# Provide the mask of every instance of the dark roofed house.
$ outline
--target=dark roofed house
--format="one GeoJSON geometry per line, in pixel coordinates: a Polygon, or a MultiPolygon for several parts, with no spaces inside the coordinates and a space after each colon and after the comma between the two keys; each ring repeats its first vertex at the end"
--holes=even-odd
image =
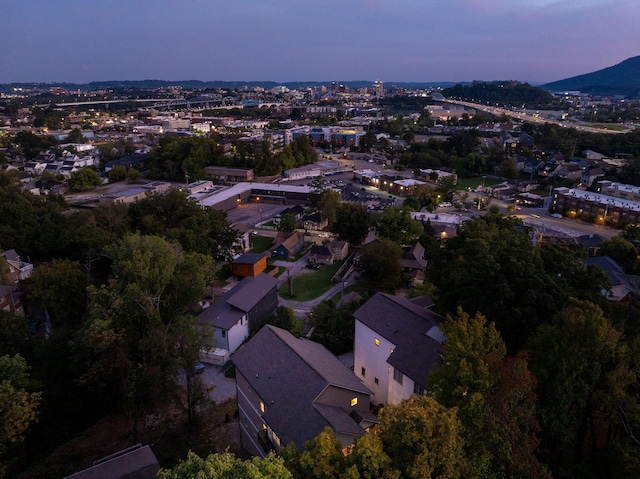
{"type": "Polygon", "coordinates": [[[233,288],[199,314],[198,321],[202,324],[207,324],[213,328],[214,346],[231,354],[248,338],[250,330],[250,324],[257,326],[266,320],[276,310],[278,303],[277,292],[278,280],[264,273],[261,273],[254,277],[246,277],[233,288]]]}
{"type": "Polygon", "coordinates": [[[426,307],[432,302],[428,299],[422,300],[415,299],[411,300],[383,293],[377,293],[354,313],[355,323],[354,348],[354,373],[373,391],[375,404],[397,404],[414,394],[425,394],[430,371],[439,364],[445,338],[439,326],[444,319],[426,307]]]}
{"type": "Polygon", "coordinates": [[[298,339],[285,330],[266,324],[250,341],[239,349],[232,358],[235,367],[241,437],[242,446],[254,455],[265,456],[270,449],[280,453],[281,448],[293,442],[299,450],[303,450],[306,443],[328,427],[333,429],[343,448],[347,448],[371,426],[378,421],[369,411],[371,391],[344,365],[322,345],[302,338],[298,339]]]}
{"type": "Polygon", "coordinates": [[[320,264],[333,264],[334,256],[333,252],[328,245],[312,245],[309,256],[309,262],[320,264]]]}
{"type": "Polygon", "coordinates": [[[426,269],[427,261],[424,256],[425,254],[425,249],[418,241],[412,246],[408,247],[404,247],[400,261],[401,266],[407,271],[414,270],[422,270],[426,269]]]}
{"type": "Polygon", "coordinates": [[[138,444],[101,459],[94,462],[93,466],[81,471],[66,477],[65,479],[154,479],[160,468],[156,457],[148,445],[144,446],[138,444]]]}
{"type": "Polygon", "coordinates": [[[403,252],[400,259],[400,263],[404,270],[408,275],[412,285],[421,284],[424,282],[424,271],[427,265],[427,261],[424,256],[425,254],[425,248],[418,242],[412,246],[403,248],[403,252]]]}
{"type": "Polygon", "coordinates": [[[24,316],[24,310],[22,300],[23,293],[19,291],[16,286],[0,285],[0,309],[10,312],[17,315],[24,316]]]}
{"type": "Polygon", "coordinates": [[[607,299],[614,301],[619,301],[623,300],[631,293],[636,293],[640,292],[640,276],[625,274],[622,268],[613,259],[608,256],[596,256],[585,259],[585,266],[592,265],[601,268],[608,278],[612,288],[608,291],[604,290],[602,292],[607,299]]]}

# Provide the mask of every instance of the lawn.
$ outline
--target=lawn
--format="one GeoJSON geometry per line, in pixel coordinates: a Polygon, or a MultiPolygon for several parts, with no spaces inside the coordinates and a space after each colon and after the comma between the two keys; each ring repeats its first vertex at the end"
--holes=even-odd
{"type": "MultiPolygon", "coordinates": [[[[469,188],[474,189],[479,185],[483,184],[483,177],[459,177],[457,185],[456,185],[459,190],[466,190],[469,188]]],[[[500,183],[505,180],[497,178],[490,177],[486,177],[484,180],[484,186],[492,186],[500,183]]]]}
{"type": "Polygon", "coordinates": [[[309,301],[316,298],[330,289],[333,285],[331,279],[343,262],[337,262],[332,265],[322,266],[320,270],[316,271],[312,270],[299,275],[293,278],[293,296],[289,294],[289,282],[285,281],[279,291],[280,296],[285,299],[297,301],[309,301]]]}
{"type": "Polygon", "coordinates": [[[273,243],[274,239],[268,236],[252,235],[251,240],[252,247],[251,252],[254,253],[261,253],[265,251],[269,250],[273,243]]]}

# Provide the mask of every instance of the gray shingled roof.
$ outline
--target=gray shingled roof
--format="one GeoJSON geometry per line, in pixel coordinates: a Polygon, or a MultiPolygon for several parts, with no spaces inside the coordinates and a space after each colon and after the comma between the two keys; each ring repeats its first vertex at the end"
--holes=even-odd
{"type": "Polygon", "coordinates": [[[438,325],[444,320],[441,316],[407,299],[383,293],[376,293],[373,297],[353,313],[354,318],[394,344],[395,348],[387,360],[388,363],[401,371],[415,382],[422,386],[426,386],[428,377],[432,368],[439,365],[441,355],[444,351],[442,344],[433,337],[440,337],[429,330],[438,325]]]}
{"type": "Polygon", "coordinates": [[[244,279],[234,288],[230,291],[226,301],[233,306],[245,312],[249,311],[271,290],[278,285],[278,279],[264,273],[261,273],[254,277],[249,277],[244,279]]]}
{"type": "Polygon", "coordinates": [[[263,417],[276,432],[284,444],[293,441],[300,451],[304,448],[305,442],[313,438],[329,425],[341,431],[355,431],[363,433],[357,424],[347,426],[347,419],[336,411],[322,406],[314,405],[314,401],[327,387],[331,385],[372,395],[370,390],[359,381],[353,373],[322,345],[305,339],[297,339],[287,331],[267,324],[247,343],[241,346],[231,358],[238,373],[243,375],[251,387],[260,396],[266,407],[263,417]]]}
{"type": "Polygon", "coordinates": [[[201,312],[198,317],[199,322],[206,322],[217,328],[229,330],[242,316],[248,312],[272,289],[277,286],[278,280],[264,273],[261,273],[255,277],[246,277],[209,307],[201,312]]]}

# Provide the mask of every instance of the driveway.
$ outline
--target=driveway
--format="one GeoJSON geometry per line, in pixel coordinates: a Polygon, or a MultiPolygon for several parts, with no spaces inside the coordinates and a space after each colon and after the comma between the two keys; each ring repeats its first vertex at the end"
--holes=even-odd
{"type": "Polygon", "coordinates": [[[208,387],[212,387],[209,392],[210,398],[219,404],[236,397],[236,383],[234,378],[226,378],[220,367],[212,364],[204,363],[205,367],[204,372],[199,375],[204,385],[208,387]]]}

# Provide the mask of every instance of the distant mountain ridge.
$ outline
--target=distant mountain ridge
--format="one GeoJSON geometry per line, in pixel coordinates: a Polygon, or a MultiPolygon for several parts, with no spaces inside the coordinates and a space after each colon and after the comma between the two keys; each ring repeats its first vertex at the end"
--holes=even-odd
{"type": "MultiPolygon", "coordinates": [[[[279,83],[272,81],[209,81],[191,80],[169,81],[148,79],[150,80],[101,81],[82,84],[63,82],[17,82],[5,84],[0,84],[0,91],[8,92],[16,88],[30,89],[37,88],[47,89],[59,87],[71,90],[91,91],[109,89],[126,89],[130,88],[143,89],[155,89],[173,86],[181,87],[185,89],[209,89],[214,88],[233,89],[260,87],[270,89],[279,86],[285,86],[292,89],[308,87],[329,86],[332,81],[286,82],[279,83]]],[[[401,88],[415,89],[453,86],[457,82],[384,82],[385,88],[393,86],[401,88]]],[[[344,84],[351,88],[371,87],[373,81],[335,81],[339,84],[344,84]]]]}
{"type": "Polygon", "coordinates": [[[636,97],[640,95],[640,56],[636,56],[623,61],[616,65],[594,72],[577,76],[562,80],[541,85],[541,88],[551,91],[569,91],[578,90],[582,92],[597,95],[618,95],[630,97],[636,97]]]}

